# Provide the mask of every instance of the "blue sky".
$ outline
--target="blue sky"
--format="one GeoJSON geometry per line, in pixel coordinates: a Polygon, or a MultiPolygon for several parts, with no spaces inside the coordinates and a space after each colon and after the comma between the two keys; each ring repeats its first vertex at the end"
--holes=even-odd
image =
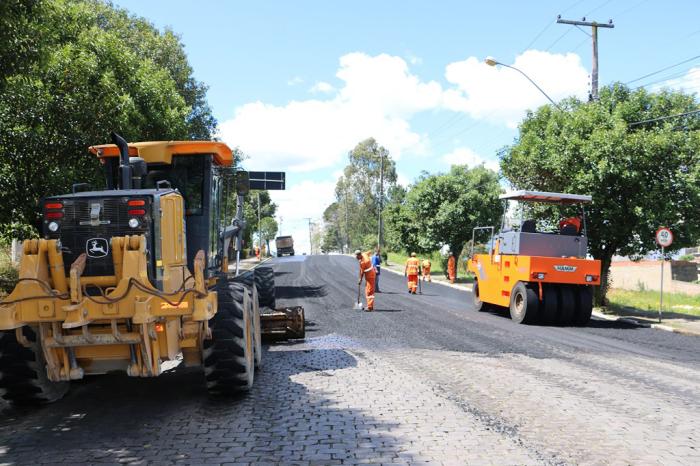
{"type": "MultiPolygon", "coordinates": [[[[445,2],[392,1],[378,2],[268,1],[264,2],[159,0],[115,0],[115,4],[150,20],[159,28],[170,27],[181,36],[197,78],[210,86],[208,99],[220,124],[222,139],[250,154],[248,169],[287,170],[289,191],[276,194],[286,233],[305,238],[306,217],[319,218],[324,207],[332,201],[334,181],[347,160],[343,155],[362,139],[373,135],[394,154],[402,182],[411,182],[423,169],[432,172],[448,170],[450,163],[495,165],[497,150],[517,137],[516,125],[526,109],[546,103],[545,98],[514,70],[487,67],[482,61],[487,55],[526,71],[554,100],[570,95],[586,96],[591,62],[589,31],[555,23],[556,16],[605,22],[612,18],[616,28],[599,30],[600,84],[630,81],[700,54],[700,3],[692,1],[624,0],[445,2]]],[[[629,85],[645,85],[652,90],[662,85],[700,92],[700,58],[629,85]]]]}

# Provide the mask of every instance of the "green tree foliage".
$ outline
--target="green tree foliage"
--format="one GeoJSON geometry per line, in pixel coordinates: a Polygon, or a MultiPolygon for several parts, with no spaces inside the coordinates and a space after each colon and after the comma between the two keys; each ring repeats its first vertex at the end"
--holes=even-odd
{"type": "MultiPolygon", "coordinates": [[[[324,251],[340,250],[344,252],[346,244],[348,250],[367,247],[367,238],[372,234],[376,237],[378,228],[378,217],[380,202],[380,195],[384,197],[385,203],[389,200],[387,193],[392,194],[397,179],[395,163],[386,149],[378,144],[373,137],[359,143],[348,155],[349,161],[336,185],[336,202],[324,214],[326,229],[323,244],[324,251]],[[380,193],[380,174],[382,157],[384,161],[384,193],[380,193]]],[[[376,246],[376,238],[372,247],[376,246]]]]}
{"type": "Polygon", "coordinates": [[[194,79],[179,39],[170,30],[162,33],[146,21],[98,0],[8,0],[0,4],[0,58],[3,64],[0,74],[0,184],[0,203],[7,207],[0,211],[0,229],[7,230],[11,225],[34,224],[38,216],[37,202],[40,197],[69,191],[73,182],[88,182],[96,186],[102,185],[99,163],[85,151],[92,144],[108,142],[109,131],[118,131],[129,140],[210,139],[215,128],[215,122],[205,101],[206,87],[194,79]]]}
{"type": "MultiPolygon", "coordinates": [[[[265,190],[252,190],[246,197],[244,204],[244,218],[246,222],[246,228],[244,232],[244,241],[247,246],[252,247],[254,242],[257,242],[258,232],[258,205],[260,208],[260,212],[261,228],[262,230],[262,221],[266,218],[270,218],[274,219],[277,207],[271,200],[269,192],[265,190]]],[[[263,239],[265,240],[264,234],[263,239]]]]}
{"type": "Polygon", "coordinates": [[[266,246],[266,249],[269,255],[270,249],[270,241],[276,238],[278,230],[278,224],[273,217],[266,217],[261,219],[261,234],[262,240],[266,246]]]}
{"type": "Polygon", "coordinates": [[[669,226],[675,233],[674,248],[694,245],[700,231],[698,216],[700,201],[700,120],[696,117],[685,119],[674,118],[634,125],[629,124],[698,109],[698,104],[693,96],[677,92],[650,93],[643,89],[633,91],[619,83],[601,91],[599,101],[589,103],[571,100],[566,103],[567,111],[556,111],[548,105],[528,115],[520,125],[520,135],[515,144],[504,149],[501,154],[502,173],[515,188],[586,194],[594,196],[587,218],[590,253],[602,261],[602,279],[604,284],[597,293],[597,302],[604,303],[609,266],[614,255],[640,255],[655,249],[654,232],[660,226],[669,226]]]}
{"type": "Polygon", "coordinates": [[[387,236],[393,244],[408,252],[428,253],[436,250],[446,243],[458,256],[471,237],[473,227],[497,225],[501,210],[501,205],[498,197],[501,192],[497,174],[481,165],[471,169],[466,166],[454,165],[447,174],[428,175],[424,173],[415,185],[411,187],[401,202],[392,203],[386,210],[387,236]]]}

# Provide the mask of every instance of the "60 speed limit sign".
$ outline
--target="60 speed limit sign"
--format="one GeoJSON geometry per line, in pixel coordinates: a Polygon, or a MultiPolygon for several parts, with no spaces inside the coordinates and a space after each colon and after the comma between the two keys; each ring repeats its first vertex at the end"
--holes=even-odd
{"type": "Polygon", "coordinates": [[[670,229],[665,227],[662,227],[657,230],[656,235],[656,241],[658,245],[664,248],[668,248],[673,242],[673,235],[670,229]]]}

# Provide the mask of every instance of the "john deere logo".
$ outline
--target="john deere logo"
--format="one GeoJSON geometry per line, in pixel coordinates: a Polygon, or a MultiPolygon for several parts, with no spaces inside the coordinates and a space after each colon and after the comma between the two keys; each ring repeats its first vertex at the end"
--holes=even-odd
{"type": "Polygon", "coordinates": [[[86,243],[86,252],[89,257],[94,258],[101,258],[107,256],[109,251],[109,246],[107,240],[103,238],[91,238],[86,243]]]}
{"type": "Polygon", "coordinates": [[[575,272],[577,268],[578,267],[567,265],[556,265],[554,266],[555,270],[562,272],[575,272]]]}

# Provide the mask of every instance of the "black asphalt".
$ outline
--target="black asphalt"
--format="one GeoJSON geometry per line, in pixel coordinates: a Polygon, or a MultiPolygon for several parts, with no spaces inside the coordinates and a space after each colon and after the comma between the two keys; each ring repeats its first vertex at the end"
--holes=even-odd
{"type": "Polygon", "coordinates": [[[472,293],[436,283],[423,284],[423,295],[408,295],[404,276],[384,270],[380,277],[380,292],[376,296],[375,311],[370,313],[353,309],[357,296],[358,262],[351,257],[336,255],[322,256],[304,256],[274,259],[270,264],[275,268],[279,304],[304,306],[308,322],[307,333],[309,337],[336,334],[385,346],[433,349],[478,353],[491,355],[509,353],[522,354],[539,358],[566,357],[577,352],[623,353],[671,360],[696,366],[700,363],[700,338],[617,322],[593,320],[585,327],[562,327],[517,325],[511,321],[506,310],[499,312],[476,312],[471,305],[472,293]]]}

